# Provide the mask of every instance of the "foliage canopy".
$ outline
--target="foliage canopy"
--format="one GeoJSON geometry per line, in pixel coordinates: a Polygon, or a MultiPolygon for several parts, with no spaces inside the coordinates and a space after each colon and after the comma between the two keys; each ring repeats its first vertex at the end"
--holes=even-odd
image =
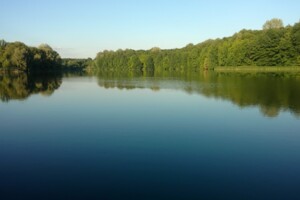
{"type": "Polygon", "coordinates": [[[222,39],[210,40],[205,41],[196,45],[190,44],[183,48],[179,49],[162,50],[158,48],[153,48],[149,50],[140,50],[136,51],[130,49],[114,51],[107,51],[99,52],[96,57],[95,62],[96,69],[102,71],[121,71],[134,70],[147,71],[151,70],[160,71],[177,71],[198,70],[202,68],[210,69],[219,66],[296,66],[300,66],[300,23],[290,26],[283,27],[282,19],[273,19],[266,22],[264,26],[264,30],[242,30],[230,37],[226,37],[222,39]]]}

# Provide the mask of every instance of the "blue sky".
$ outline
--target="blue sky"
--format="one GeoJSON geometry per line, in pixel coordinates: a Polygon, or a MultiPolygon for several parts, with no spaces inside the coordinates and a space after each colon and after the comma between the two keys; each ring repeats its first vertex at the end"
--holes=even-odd
{"type": "Polygon", "coordinates": [[[105,49],[112,50],[129,48],[134,49],[148,49],[155,46],[163,48],[180,48],[189,43],[198,43],[208,39],[229,36],[242,29],[260,29],[265,21],[275,17],[283,20],[285,25],[297,23],[300,18],[300,0],[254,0],[250,1],[232,0],[223,1],[219,0],[204,1],[198,0],[83,0],[0,0],[0,37],[10,42],[15,41],[21,41],[31,46],[37,46],[42,43],[47,43],[60,53],[62,57],[95,57],[96,53],[105,49]]]}

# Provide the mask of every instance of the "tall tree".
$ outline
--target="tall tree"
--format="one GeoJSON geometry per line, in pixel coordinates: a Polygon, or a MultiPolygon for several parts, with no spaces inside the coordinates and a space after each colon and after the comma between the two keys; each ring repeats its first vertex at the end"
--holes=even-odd
{"type": "Polygon", "coordinates": [[[276,29],[283,28],[284,26],[283,22],[282,20],[277,18],[273,18],[273,19],[266,21],[264,25],[263,24],[263,29],[265,30],[272,29],[276,29]]]}

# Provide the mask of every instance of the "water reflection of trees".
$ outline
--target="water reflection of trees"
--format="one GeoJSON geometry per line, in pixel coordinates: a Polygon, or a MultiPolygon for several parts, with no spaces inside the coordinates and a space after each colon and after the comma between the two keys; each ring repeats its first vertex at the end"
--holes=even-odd
{"type": "Polygon", "coordinates": [[[32,74],[19,73],[17,74],[0,74],[0,95],[1,101],[6,102],[13,100],[23,100],[27,98],[31,95],[40,93],[40,94],[48,96],[52,94],[55,90],[59,88],[62,82],[62,74],[40,74],[36,75],[32,74]]]}
{"type": "Polygon", "coordinates": [[[276,73],[215,73],[209,72],[199,73],[191,72],[187,73],[173,72],[152,73],[132,72],[127,73],[123,72],[103,72],[98,74],[98,85],[105,88],[131,89],[140,88],[147,88],[156,91],[163,89],[172,89],[181,90],[191,94],[195,93],[209,97],[218,99],[229,100],[235,104],[242,108],[252,106],[258,106],[262,114],[269,117],[276,117],[282,111],[286,110],[291,112],[300,117],[300,74],[276,73]]]}

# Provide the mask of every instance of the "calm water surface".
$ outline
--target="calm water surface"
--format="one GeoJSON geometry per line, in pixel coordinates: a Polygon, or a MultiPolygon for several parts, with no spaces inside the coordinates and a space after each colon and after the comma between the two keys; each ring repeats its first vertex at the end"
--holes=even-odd
{"type": "Polygon", "coordinates": [[[285,74],[221,74],[203,73],[199,75],[181,74],[146,74],[142,76],[131,74],[108,74],[93,76],[30,76],[20,75],[8,76],[0,75],[0,199],[298,199],[300,194],[300,76],[285,74]]]}

